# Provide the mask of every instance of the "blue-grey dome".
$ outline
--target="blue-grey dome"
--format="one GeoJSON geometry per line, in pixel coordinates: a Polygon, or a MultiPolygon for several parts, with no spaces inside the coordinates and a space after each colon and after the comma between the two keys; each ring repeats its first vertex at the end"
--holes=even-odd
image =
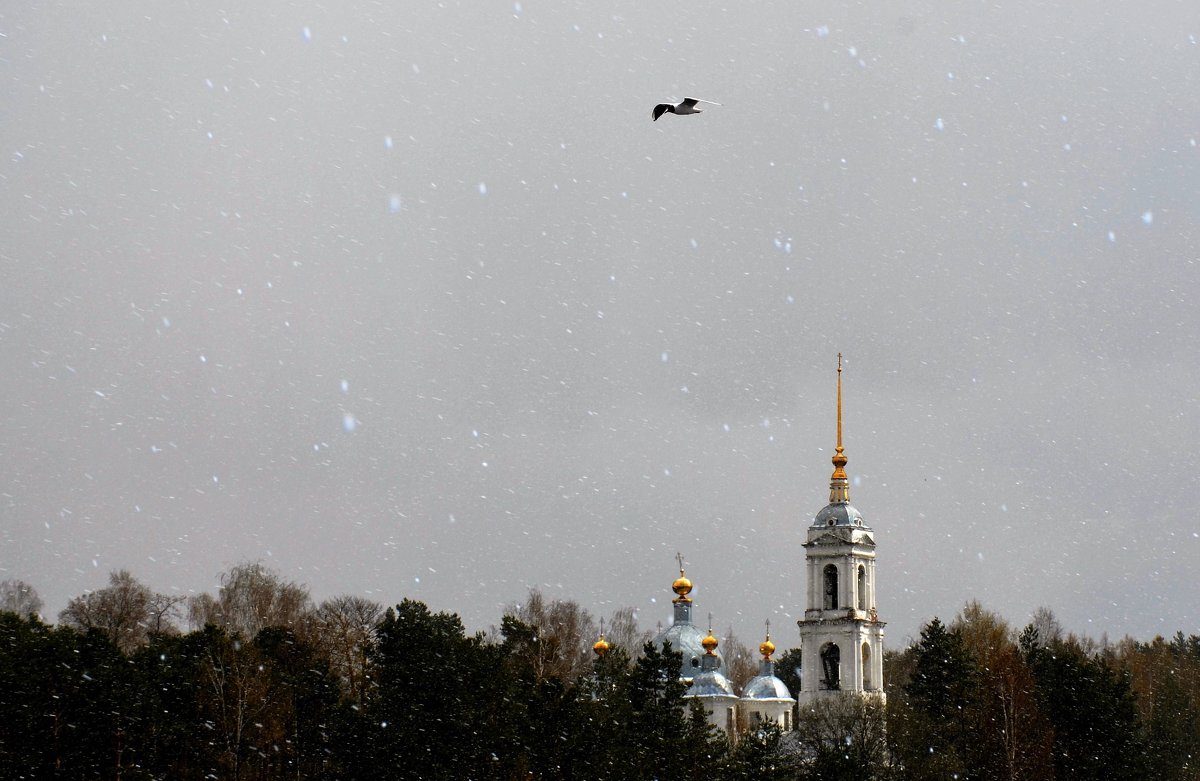
{"type": "MultiPolygon", "coordinates": [[[[691,623],[678,622],[673,624],[658,635],[654,640],[655,645],[662,649],[664,641],[670,642],[672,650],[680,652],[682,656],[681,678],[691,678],[699,674],[701,670],[701,661],[706,652],[701,642],[707,634],[691,623]]],[[[718,672],[724,674],[726,669],[723,657],[718,654],[720,661],[718,672]]]]}
{"type": "Polygon", "coordinates": [[[779,678],[772,675],[758,675],[750,680],[743,691],[742,698],[752,700],[792,700],[791,695],[786,686],[779,678]]]}
{"type": "Polygon", "coordinates": [[[715,670],[710,670],[696,674],[691,685],[686,691],[685,696],[690,697],[711,697],[715,696],[735,698],[732,685],[723,674],[715,670]]]}
{"type": "Polygon", "coordinates": [[[866,523],[861,513],[853,506],[846,502],[836,502],[828,505],[818,512],[813,523],[814,527],[846,526],[851,527],[865,527],[866,523]]]}

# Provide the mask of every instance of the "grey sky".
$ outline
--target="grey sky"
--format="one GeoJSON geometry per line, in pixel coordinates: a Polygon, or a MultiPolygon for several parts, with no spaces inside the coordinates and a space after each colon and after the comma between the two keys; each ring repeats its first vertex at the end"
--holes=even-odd
{"type": "Polygon", "coordinates": [[[699,612],[753,640],[768,617],[785,649],[803,605],[803,529],[828,498],[837,352],[845,353],[845,433],[853,500],[879,534],[879,608],[893,646],[975,597],[1020,625],[1038,605],[1051,606],[1068,628],[1097,636],[1196,630],[1200,419],[1200,198],[1200,16],[1193,2],[612,2],[526,0],[309,4],[267,0],[224,11],[208,2],[129,0],[116,4],[9,3],[0,16],[0,574],[33,583],[51,614],[122,567],[159,591],[211,591],[229,565],[258,558],[323,597],[352,592],[390,603],[410,595],[484,628],[532,585],[601,613],[632,604],[647,627],[668,619],[674,552],[685,553],[699,612]],[[653,104],[690,95],[723,103],[699,116],[649,119],[653,104]]]}

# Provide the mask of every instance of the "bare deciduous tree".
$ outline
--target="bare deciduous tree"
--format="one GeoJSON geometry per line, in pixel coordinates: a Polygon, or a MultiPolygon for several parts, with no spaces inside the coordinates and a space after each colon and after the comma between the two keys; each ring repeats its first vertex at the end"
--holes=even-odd
{"type": "Polygon", "coordinates": [[[251,640],[263,629],[269,627],[285,627],[300,632],[311,613],[311,603],[307,589],[299,584],[282,579],[277,573],[258,562],[238,564],[220,577],[221,586],[215,599],[206,593],[192,598],[189,605],[190,622],[197,628],[210,624],[224,628],[232,633],[251,640]]]}
{"type": "Polygon", "coordinates": [[[248,754],[253,750],[251,736],[261,731],[265,724],[275,723],[270,710],[278,705],[278,700],[271,688],[271,678],[253,646],[227,636],[219,630],[209,628],[206,632],[207,647],[200,662],[197,701],[206,724],[211,725],[215,746],[229,778],[242,779],[248,754]]]}
{"type": "Polygon", "coordinates": [[[19,579],[7,579],[0,583],[0,611],[12,612],[25,617],[34,617],[39,615],[43,605],[43,601],[32,586],[19,579]]]}
{"type": "Polygon", "coordinates": [[[844,691],[839,695],[822,699],[800,710],[796,736],[804,754],[814,763],[815,777],[834,777],[824,765],[828,762],[835,768],[848,761],[858,770],[857,778],[880,778],[888,764],[885,708],[879,700],[844,691]]]}
{"type": "Polygon", "coordinates": [[[950,625],[950,629],[959,633],[967,650],[981,667],[988,668],[994,658],[1013,645],[1012,631],[1004,619],[997,614],[984,608],[976,599],[967,602],[950,625]]]}
{"type": "Polygon", "coordinates": [[[505,611],[534,630],[538,651],[536,659],[531,660],[538,679],[558,677],[571,683],[591,671],[591,647],[598,634],[595,623],[589,613],[575,602],[555,600],[547,602],[539,590],[531,589],[525,603],[511,606],[505,611]]]}
{"type": "Polygon", "coordinates": [[[1063,638],[1063,628],[1050,608],[1043,606],[1034,610],[1031,620],[1031,625],[1037,630],[1039,643],[1043,646],[1050,645],[1060,642],[1063,638]]]}
{"type": "Polygon", "coordinates": [[[102,632],[124,653],[128,653],[144,644],[152,632],[176,631],[171,619],[175,616],[180,599],[154,593],[125,570],[110,573],[109,586],[72,599],[59,615],[60,623],[84,631],[95,629],[102,632]]]}
{"type": "Polygon", "coordinates": [[[638,655],[646,642],[652,639],[653,635],[649,630],[643,630],[639,628],[635,609],[631,607],[624,607],[616,610],[604,623],[604,631],[606,640],[612,646],[621,648],[632,658],[638,655]]]}
{"type": "Polygon", "coordinates": [[[375,631],[383,616],[383,610],[380,604],[361,597],[342,595],[322,602],[315,612],[316,627],[319,638],[319,643],[329,658],[331,669],[341,682],[345,696],[354,702],[362,702],[366,694],[369,671],[370,651],[376,641],[375,631]]]}
{"type": "MultiPolygon", "coordinates": [[[[975,750],[972,762],[986,768],[985,775],[1005,779],[1044,778],[1052,774],[1051,741],[1052,728],[1036,704],[1034,679],[1015,643],[1014,634],[1002,617],[986,609],[977,600],[970,600],[951,624],[951,630],[959,633],[967,650],[977,667],[977,705],[964,718],[969,722],[975,750]]],[[[1048,610],[1043,608],[1048,627],[1056,623],[1048,610]]]]}
{"type": "Polygon", "coordinates": [[[156,592],[152,594],[147,607],[147,629],[151,634],[174,633],[178,632],[178,627],[174,621],[182,617],[182,606],[186,601],[186,597],[161,594],[156,592]]]}
{"type": "Polygon", "coordinates": [[[729,680],[733,685],[735,691],[741,691],[749,681],[757,674],[759,669],[758,658],[736,635],[731,627],[727,630],[725,639],[720,643],[719,650],[724,659],[729,680]]]}

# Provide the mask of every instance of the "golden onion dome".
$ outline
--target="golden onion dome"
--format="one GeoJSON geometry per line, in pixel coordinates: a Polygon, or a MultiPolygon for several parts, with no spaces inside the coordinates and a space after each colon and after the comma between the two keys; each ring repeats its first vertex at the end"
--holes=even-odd
{"type": "Polygon", "coordinates": [[[592,650],[597,656],[602,657],[610,650],[610,644],[605,639],[602,632],[597,642],[593,645],[592,650]]]}
{"type": "Polygon", "coordinates": [[[762,655],[764,659],[769,661],[771,656],[777,648],[768,636],[759,647],[759,651],[762,655]]]}
{"type": "Polygon", "coordinates": [[[680,577],[673,582],[672,587],[673,592],[677,594],[681,598],[687,598],[689,593],[693,588],[693,583],[681,572],[680,577]]]}
{"type": "Polygon", "coordinates": [[[715,650],[718,646],[718,641],[713,635],[710,630],[707,636],[702,641],[702,645],[708,654],[715,654],[715,650]]]}

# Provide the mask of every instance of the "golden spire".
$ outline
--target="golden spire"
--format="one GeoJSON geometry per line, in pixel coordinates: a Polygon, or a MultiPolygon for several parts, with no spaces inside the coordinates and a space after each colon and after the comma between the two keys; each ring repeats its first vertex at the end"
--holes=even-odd
{"type": "Polygon", "coordinates": [[[674,581],[672,585],[672,589],[678,596],[672,601],[678,603],[691,602],[689,594],[693,587],[692,582],[685,576],[683,562],[683,558],[681,553],[677,553],[677,560],[679,564],[679,578],[674,581]]]}
{"type": "Polygon", "coordinates": [[[831,458],[835,468],[832,475],[830,487],[830,503],[849,503],[849,482],[844,468],[848,460],[844,453],[842,441],[842,356],[840,352],[838,356],[837,381],[837,422],[835,455],[831,458]]]}

